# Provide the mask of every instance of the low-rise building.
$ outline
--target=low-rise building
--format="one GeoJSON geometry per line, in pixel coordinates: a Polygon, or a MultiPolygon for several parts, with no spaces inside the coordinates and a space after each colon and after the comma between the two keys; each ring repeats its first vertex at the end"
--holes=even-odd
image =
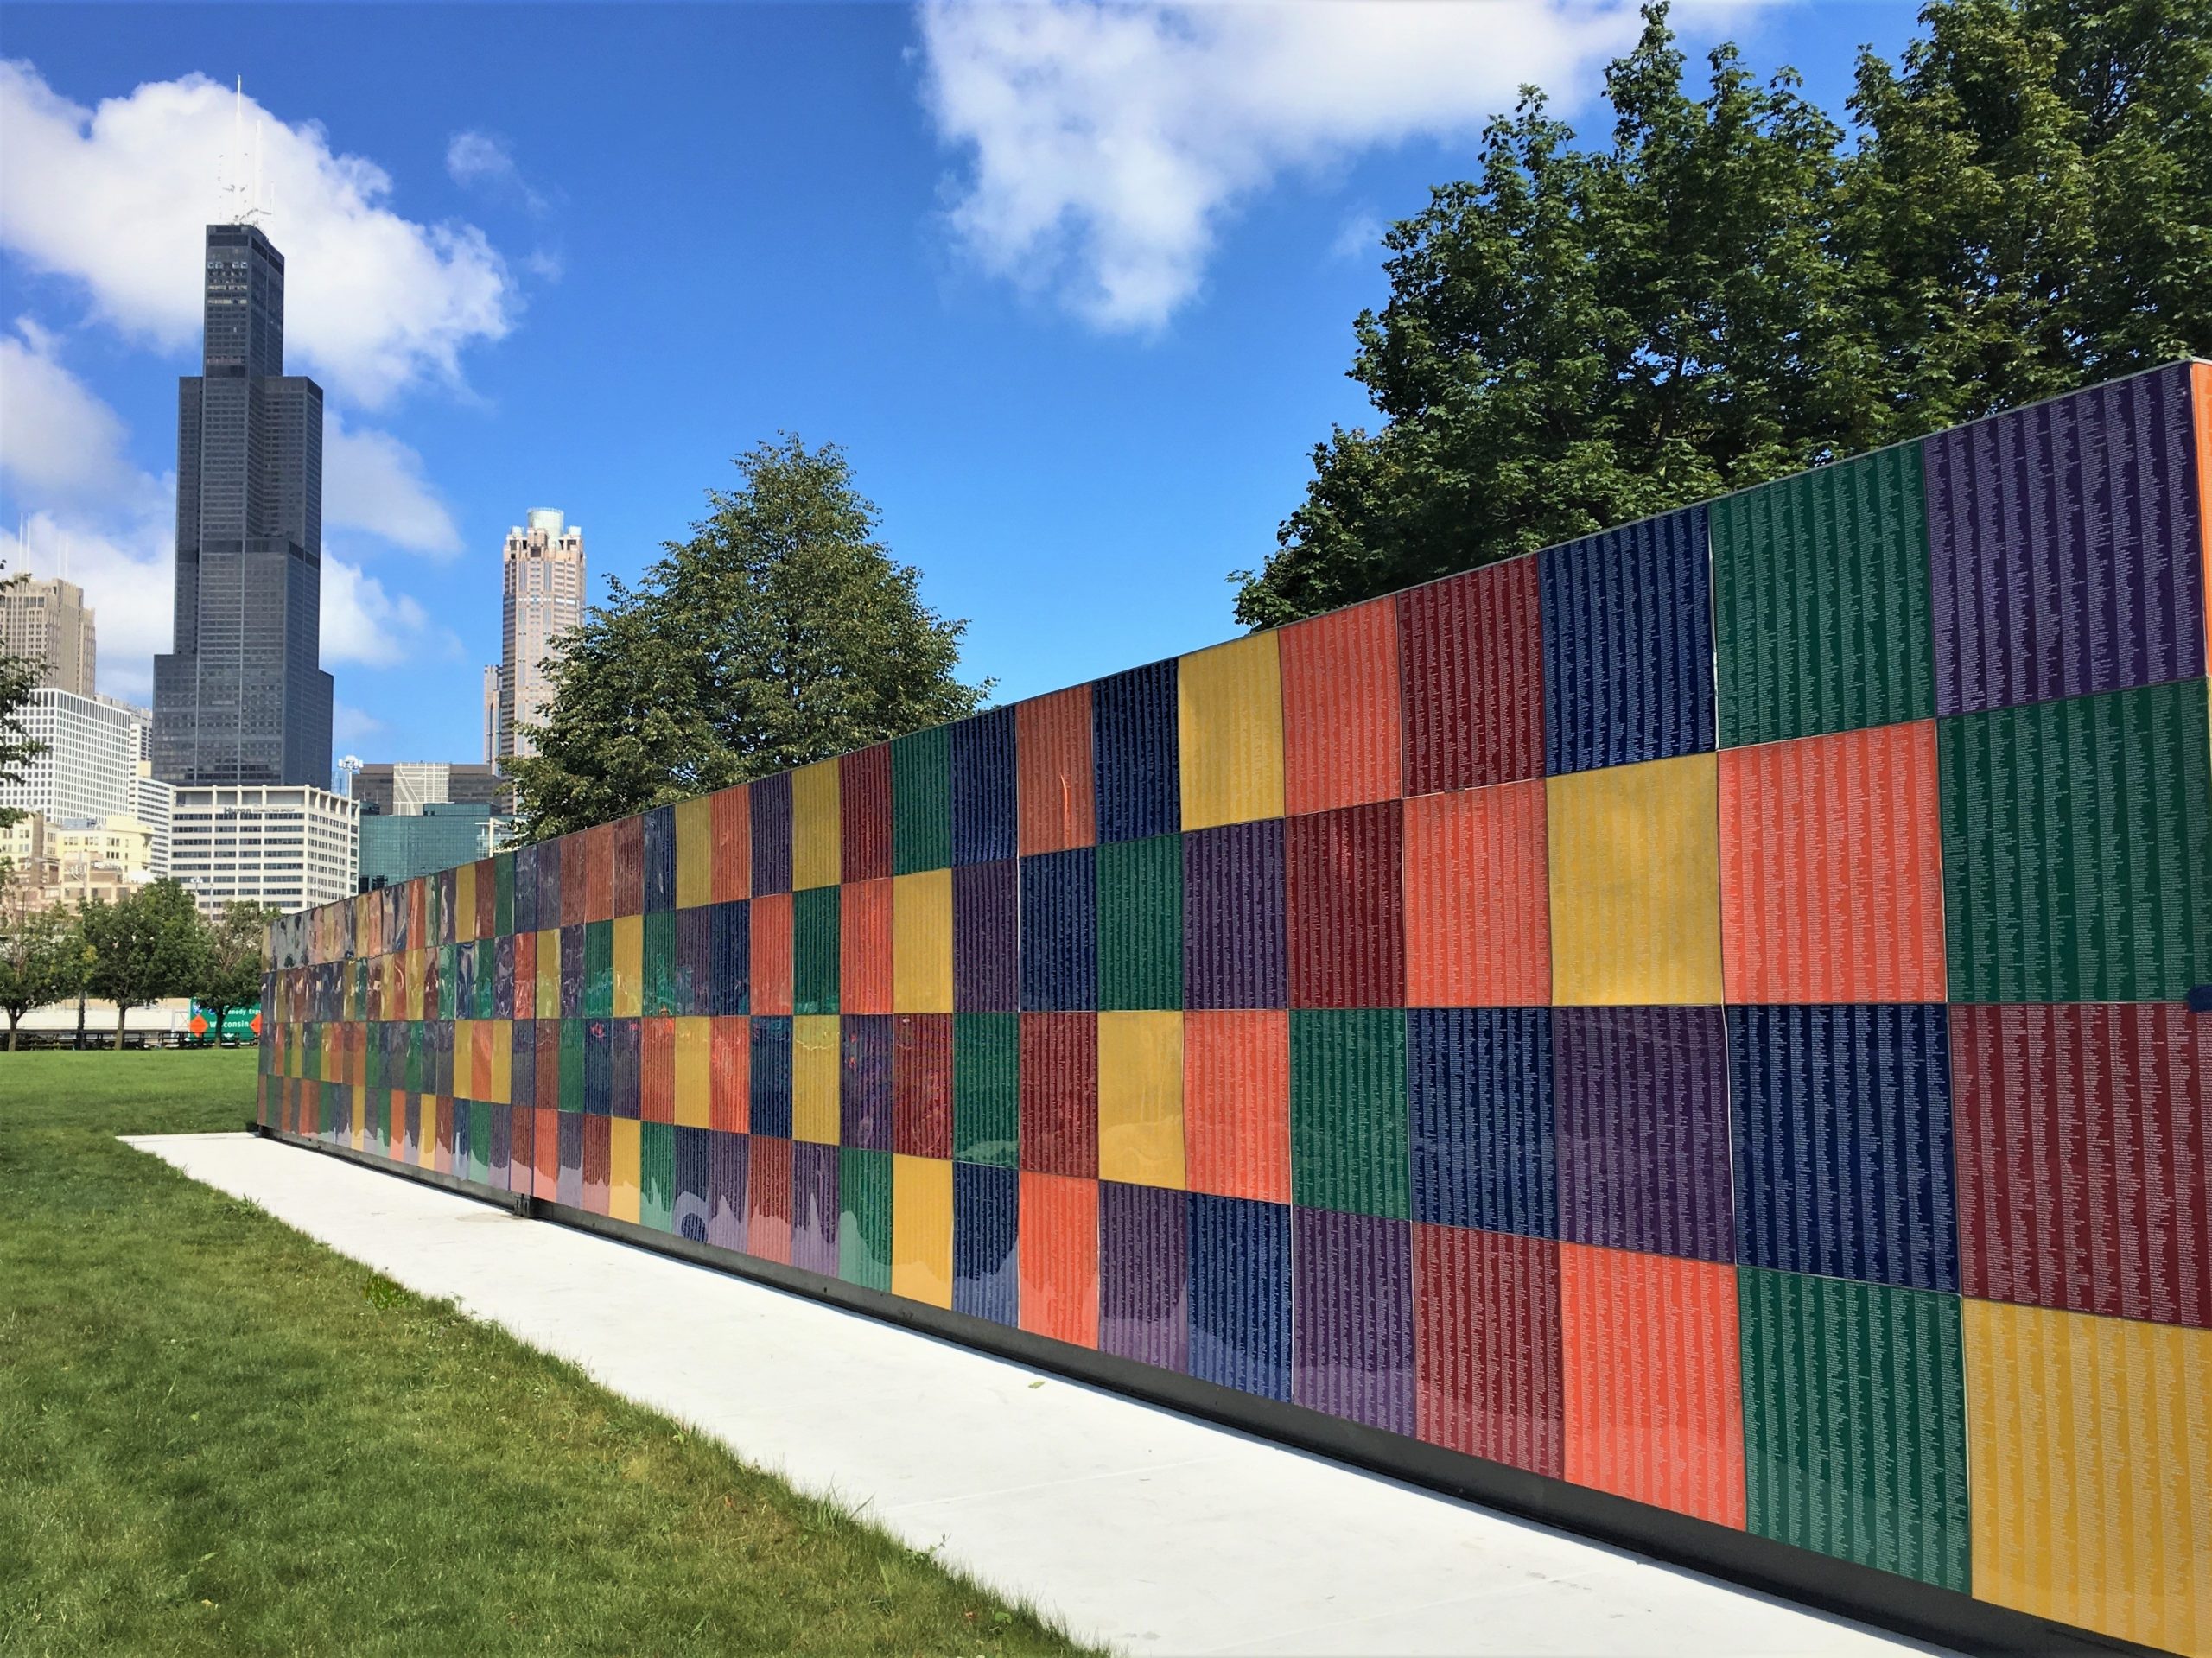
{"type": "Polygon", "coordinates": [[[217,916],[228,903],[250,900],[290,912],[353,893],[359,853],[359,810],[356,802],[327,790],[302,785],[181,785],[175,790],[170,835],[170,873],[193,892],[203,913],[217,916]]]}

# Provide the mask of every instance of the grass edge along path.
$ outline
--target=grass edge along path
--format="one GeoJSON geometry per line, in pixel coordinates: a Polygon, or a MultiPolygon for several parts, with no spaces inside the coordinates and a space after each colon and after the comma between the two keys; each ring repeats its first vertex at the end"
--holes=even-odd
{"type": "Polygon", "coordinates": [[[0,1653],[580,1652],[1066,1653],[1083,1650],[1061,1632],[844,1511],[745,1465],[720,1444],[607,1391],[571,1365],[402,1286],[114,1138],[118,1134],[235,1130],[250,1114],[252,1051],[0,1054],[0,1653]]]}

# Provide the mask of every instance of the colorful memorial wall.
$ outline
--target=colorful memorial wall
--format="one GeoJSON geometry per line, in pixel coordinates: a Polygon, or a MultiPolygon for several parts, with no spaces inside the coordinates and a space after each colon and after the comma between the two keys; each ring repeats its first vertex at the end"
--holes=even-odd
{"type": "Polygon", "coordinates": [[[2176,365],[292,918],[275,928],[260,1121],[264,1126],[944,1310],[938,1329],[1020,1331],[1358,1424],[1379,1447],[1412,1441],[1587,1487],[2088,1630],[2183,1652],[2212,1652],[2212,1013],[2187,1005],[2212,979],[2212,750],[2206,686],[2212,365],[2176,365]]]}

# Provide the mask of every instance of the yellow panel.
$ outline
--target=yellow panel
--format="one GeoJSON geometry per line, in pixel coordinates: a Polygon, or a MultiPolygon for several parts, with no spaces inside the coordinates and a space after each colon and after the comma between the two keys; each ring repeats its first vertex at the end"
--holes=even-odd
{"type": "Polygon", "coordinates": [[[506,1020],[492,1021],[491,1077],[486,1098],[493,1103],[512,1104],[512,1023],[506,1020]]]}
{"type": "Polygon", "coordinates": [[[952,1166],[950,1161],[897,1155],[893,1157],[892,1289],[893,1293],[945,1308],[950,1307],[952,1284],[952,1166]]]}
{"type": "Polygon", "coordinates": [[[1183,1098],[1183,1022],[1179,1012],[1104,1012],[1098,1014],[1098,1167],[1101,1179],[1179,1189],[1185,1185],[1183,1098]]]}
{"type": "Polygon", "coordinates": [[[416,1144],[416,1166],[427,1168],[435,1168],[437,1151],[439,1107],[439,1096],[426,1093],[419,1096],[418,1122],[418,1137],[416,1144]]]}
{"type": "Polygon", "coordinates": [[[642,954],[642,916],[632,914],[617,916],[613,919],[612,989],[613,1016],[620,1018],[641,1017],[643,979],[642,954]]]}
{"type": "Polygon", "coordinates": [[[835,885],[840,881],[840,802],[838,763],[833,759],[798,768],[791,774],[792,814],[792,882],[795,891],[835,885]]]}
{"type": "Polygon", "coordinates": [[[537,931],[536,951],[536,1016],[540,1019],[560,1018],[561,968],[561,936],[558,929],[546,929],[537,931]]]}
{"type": "Polygon", "coordinates": [[[710,1021],[705,1017],[683,1017],[674,1020],[675,1043],[673,1116],[676,1125],[704,1128],[710,1124],[710,1021]]]}
{"type": "Polygon", "coordinates": [[[1559,1005],[1716,1004],[1721,1001],[1716,757],[1700,754],[1550,778],[1547,782],[1553,1001],[1559,1005]]]}
{"type": "Polygon", "coordinates": [[[358,1151],[367,1150],[367,1102],[365,1090],[357,1088],[352,1091],[352,1147],[358,1151]]]}
{"type": "Polygon", "coordinates": [[[473,1062],[473,1036],[475,1022],[472,1020],[455,1020],[453,1024],[453,1094],[458,1099],[479,1099],[483,1096],[475,1092],[473,1062]]]}
{"type": "Polygon", "coordinates": [[[1281,699],[1277,635],[1270,631],[1181,657],[1178,669],[1182,827],[1187,829],[1281,816],[1284,810],[1281,699]]]}
{"type": "Polygon", "coordinates": [[[680,909],[703,906],[711,901],[712,854],[711,803],[707,796],[677,803],[673,810],[676,835],[676,904],[680,909]]]}
{"type": "Polygon", "coordinates": [[[1972,1585],[1977,1598],[2145,1645],[2196,1655],[2212,1652],[2212,1331],[1967,1299],[1963,1306],[1972,1528],[1972,1585]]]}
{"type": "Polygon", "coordinates": [[[952,1011],[951,871],[944,868],[893,878],[893,1011],[900,1013],[949,1013],[952,1011]]]}
{"type": "Polygon", "coordinates": [[[801,1016],[792,1020],[792,1135],[795,1140],[835,1145],[839,1138],[839,1034],[837,1016],[801,1016]]]}
{"type": "Polygon", "coordinates": [[[640,1217],[640,1124],[637,1119],[614,1118],[609,1120],[609,1214],[612,1218],[636,1223],[640,1217]]]}
{"type": "Polygon", "coordinates": [[[428,974],[429,950],[419,948],[409,951],[406,972],[406,1018],[412,1021],[424,1019],[424,993],[428,974]]]}
{"type": "Polygon", "coordinates": [[[474,941],[478,936],[475,926],[475,864],[464,862],[455,869],[455,942],[464,943],[474,941]]]}

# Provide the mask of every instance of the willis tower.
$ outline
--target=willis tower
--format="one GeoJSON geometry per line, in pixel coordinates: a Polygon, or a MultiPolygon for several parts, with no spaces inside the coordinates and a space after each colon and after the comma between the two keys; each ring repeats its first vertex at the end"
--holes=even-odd
{"type": "Polygon", "coordinates": [[[206,228],[203,372],[180,379],[173,652],[156,657],[152,761],[156,778],[183,785],[330,785],[333,678],[319,668],[322,391],[312,379],[283,373],[284,258],[256,226],[230,223],[206,228]]]}

